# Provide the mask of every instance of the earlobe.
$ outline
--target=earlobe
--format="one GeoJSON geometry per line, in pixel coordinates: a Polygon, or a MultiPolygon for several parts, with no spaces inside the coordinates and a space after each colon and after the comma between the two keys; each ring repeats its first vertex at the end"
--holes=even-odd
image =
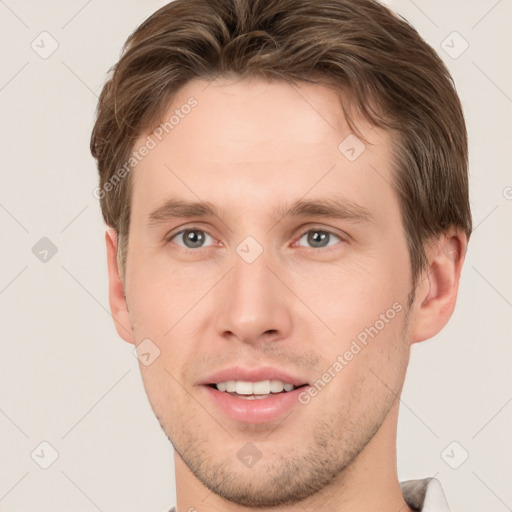
{"type": "Polygon", "coordinates": [[[118,242],[117,233],[114,229],[109,227],[106,231],[105,236],[107,253],[107,257],[109,284],[109,302],[112,315],[116,329],[120,337],[129,343],[135,343],[125,296],[123,283],[120,277],[117,261],[117,246],[118,242]]]}
{"type": "Polygon", "coordinates": [[[442,236],[432,244],[427,254],[429,263],[420,279],[417,292],[417,297],[411,331],[411,342],[416,343],[433,337],[447,324],[455,308],[461,272],[467,246],[467,237],[465,232],[452,232],[442,236]]]}

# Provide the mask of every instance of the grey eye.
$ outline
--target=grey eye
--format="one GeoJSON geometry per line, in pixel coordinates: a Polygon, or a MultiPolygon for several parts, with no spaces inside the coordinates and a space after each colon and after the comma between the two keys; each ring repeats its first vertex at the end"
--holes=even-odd
{"type": "Polygon", "coordinates": [[[184,242],[182,243],[175,242],[179,245],[190,249],[201,248],[208,237],[213,241],[213,238],[204,231],[196,229],[188,229],[180,232],[176,234],[171,239],[181,240],[184,242]]]}
{"type": "Polygon", "coordinates": [[[338,236],[328,231],[321,230],[317,229],[312,229],[303,234],[299,241],[306,238],[307,242],[311,247],[316,248],[321,248],[326,247],[330,245],[331,237],[338,238],[336,239],[341,240],[338,236]]]}

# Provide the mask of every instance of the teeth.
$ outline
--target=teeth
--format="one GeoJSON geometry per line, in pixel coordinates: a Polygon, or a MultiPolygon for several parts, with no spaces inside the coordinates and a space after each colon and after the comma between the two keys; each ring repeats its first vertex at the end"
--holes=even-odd
{"type": "Polygon", "coordinates": [[[253,383],[250,382],[238,381],[236,383],[236,388],[235,392],[238,394],[245,395],[250,395],[254,394],[253,391],[253,383]]]}
{"type": "Polygon", "coordinates": [[[261,381],[253,383],[252,386],[252,393],[250,394],[269,394],[271,391],[271,385],[269,380],[264,380],[266,381],[261,381]]]}
{"type": "Polygon", "coordinates": [[[270,388],[271,392],[276,393],[282,392],[284,388],[284,383],[280,381],[275,380],[271,380],[273,381],[270,381],[270,388]]]}
{"type": "Polygon", "coordinates": [[[296,388],[294,385],[277,380],[265,380],[263,381],[254,382],[242,381],[230,381],[220,382],[216,384],[216,388],[220,391],[232,393],[236,393],[240,395],[268,395],[271,393],[279,393],[283,391],[291,391],[296,388]]]}

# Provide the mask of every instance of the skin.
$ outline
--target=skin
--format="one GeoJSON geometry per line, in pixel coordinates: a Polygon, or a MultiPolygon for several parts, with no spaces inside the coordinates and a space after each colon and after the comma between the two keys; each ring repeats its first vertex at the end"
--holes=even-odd
{"type": "MultiPolygon", "coordinates": [[[[391,134],[376,128],[354,115],[353,119],[367,143],[365,151],[351,163],[337,147],[351,133],[334,92],[320,85],[293,85],[256,79],[220,79],[210,83],[199,81],[188,82],[171,101],[166,119],[192,95],[199,103],[133,170],[132,212],[124,284],[116,262],[117,238],[113,228],[106,233],[111,311],[121,338],[134,345],[149,337],[161,353],[150,366],[140,365],[145,389],[156,416],[174,447],[178,511],[239,511],[252,509],[272,511],[409,511],[401,495],[396,470],[396,433],[399,397],[405,377],[411,344],[430,338],[443,328],[454,310],[467,239],[456,229],[426,244],[429,264],[417,284],[413,306],[407,310],[407,299],[412,287],[409,256],[398,199],[392,187],[391,134]],[[269,364],[313,383],[348,349],[355,337],[397,302],[404,307],[307,405],[296,404],[289,415],[277,421],[256,425],[233,421],[217,409],[198,382],[217,370],[238,365],[251,368],[269,364]],[[375,218],[371,223],[317,216],[276,218],[272,214],[273,207],[296,199],[340,198],[366,208],[375,218]],[[148,226],[148,215],[172,196],[191,201],[209,201],[220,209],[220,217],[180,218],[148,226]],[[249,235],[263,248],[263,253],[251,264],[238,255],[235,248],[249,235]],[[237,452],[250,441],[261,451],[261,459],[249,469],[237,459],[237,452]],[[169,237],[185,228],[198,230],[205,238],[203,248],[185,250],[184,236],[169,237]],[[327,248],[316,245],[307,236],[308,229],[331,232],[327,248]]],[[[146,133],[133,147],[144,144],[146,133]]]]}

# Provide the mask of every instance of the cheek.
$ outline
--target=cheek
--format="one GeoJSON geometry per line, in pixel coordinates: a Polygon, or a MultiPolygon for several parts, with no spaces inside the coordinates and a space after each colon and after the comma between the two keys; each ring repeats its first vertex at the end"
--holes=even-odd
{"type": "Polygon", "coordinates": [[[153,336],[157,338],[161,338],[172,335],[173,328],[182,318],[187,317],[187,321],[198,303],[212,285],[207,272],[200,271],[198,266],[175,263],[170,264],[169,260],[160,259],[142,258],[138,261],[134,258],[132,268],[137,270],[131,272],[127,277],[130,285],[127,291],[127,297],[134,320],[134,326],[144,328],[146,337],[153,336]]]}
{"type": "MultiPolygon", "coordinates": [[[[397,313],[406,308],[405,298],[408,291],[406,278],[403,273],[396,272],[390,262],[395,261],[391,255],[374,255],[348,259],[342,263],[302,264],[300,268],[295,268],[293,274],[288,274],[288,279],[294,283],[294,291],[330,330],[332,339],[336,349],[341,349],[360,333],[377,324],[379,331],[390,332],[399,321],[397,313]]],[[[329,335],[327,328],[324,333],[329,335]]],[[[399,264],[395,268],[402,268],[399,264]]]]}
{"type": "Polygon", "coordinates": [[[185,382],[184,372],[187,367],[187,361],[194,361],[201,352],[200,347],[205,338],[204,333],[199,332],[204,319],[207,294],[212,285],[208,276],[198,272],[191,265],[173,266],[171,270],[169,265],[148,264],[142,261],[132,267],[133,271],[128,276],[130,285],[127,291],[127,299],[137,344],[148,338],[156,347],[158,358],[149,366],[140,365],[142,375],[148,396],[152,397],[152,403],[170,399],[177,400],[181,395],[178,382],[185,382]]]}
{"type": "MultiPolygon", "coordinates": [[[[363,425],[371,424],[376,417],[385,413],[399,394],[405,375],[409,353],[409,347],[404,330],[405,316],[405,309],[400,309],[395,303],[395,308],[388,312],[386,321],[381,319],[362,322],[363,327],[357,326],[346,330],[342,319],[337,324],[339,331],[333,341],[322,345],[322,369],[315,382],[315,386],[319,391],[316,406],[320,411],[328,404],[338,404],[339,410],[338,414],[343,421],[350,417],[352,423],[363,425]]],[[[356,311],[358,318],[357,324],[361,322],[362,315],[360,311],[356,311]]],[[[352,322],[348,315],[344,315],[347,322],[352,322]]]]}
{"type": "MultiPolygon", "coordinates": [[[[398,390],[403,379],[403,371],[408,359],[408,342],[403,330],[407,306],[405,299],[408,291],[408,280],[405,274],[394,270],[395,263],[403,254],[381,256],[374,253],[370,258],[362,258],[345,265],[328,265],[301,280],[297,292],[328,328],[321,327],[322,331],[316,338],[316,351],[322,356],[321,373],[318,377],[323,381],[331,379],[330,389],[323,397],[328,401],[332,400],[364,414],[369,413],[372,407],[378,408],[381,400],[389,404],[394,398],[392,390],[398,390]]],[[[397,264],[396,269],[404,268],[397,264]]]]}

